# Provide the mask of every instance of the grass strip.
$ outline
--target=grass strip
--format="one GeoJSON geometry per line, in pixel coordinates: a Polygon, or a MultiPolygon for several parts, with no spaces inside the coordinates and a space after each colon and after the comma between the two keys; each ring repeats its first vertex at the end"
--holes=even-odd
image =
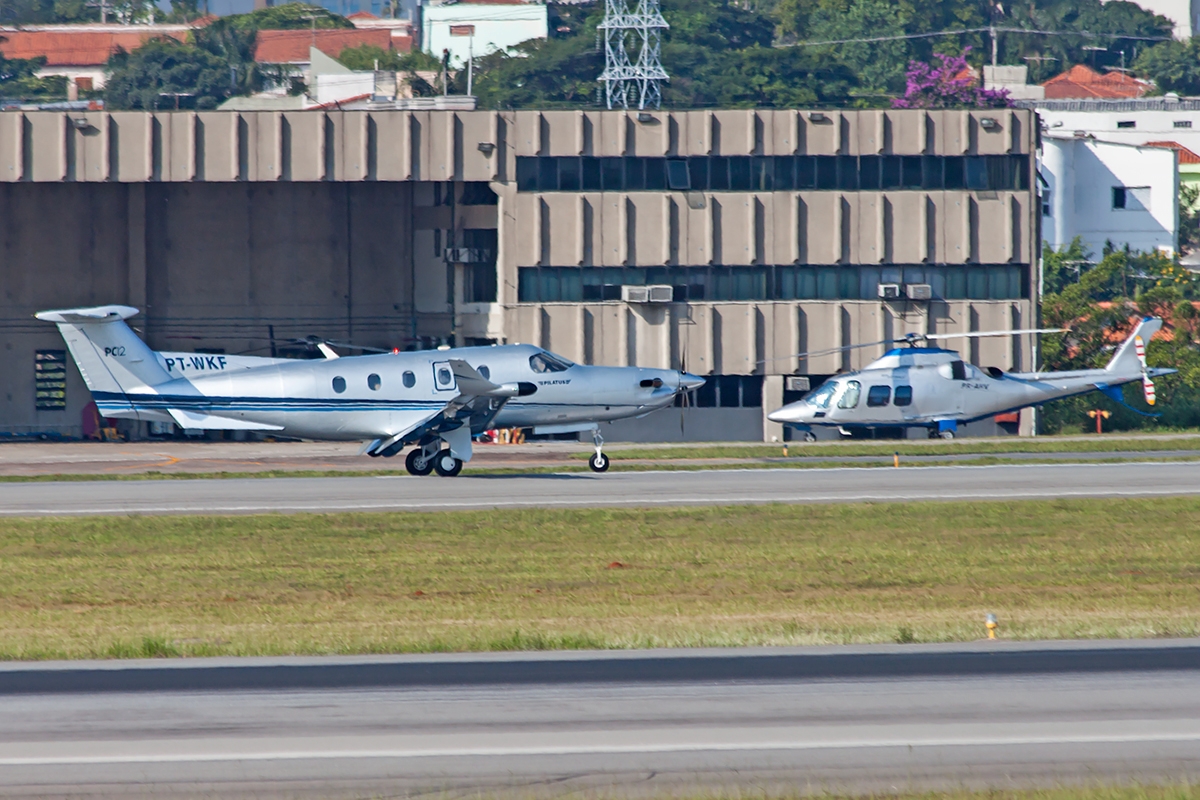
{"type": "MultiPolygon", "coordinates": [[[[675,800],[810,800],[815,796],[825,800],[1200,800],[1200,787],[1186,784],[1166,785],[1114,785],[1092,783],[1078,786],[1061,785],[1053,788],[1014,788],[977,790],[961,789],[946,791],[877,793],[852,795],[830,793],[774,792],[767,788],[749,792],[743,791],[690,794],[665,793],[647,796],[652,800],[659,798],[675,800]]],[[[587,792],[584,797],[602,800],[606,798],[624,798],[628,795],[587,792]]]]}
{"type": "MultiPolygon", "coordinates": [[[[788,442],[788,451],[791,456],[890,456],[897,451],[901,455],[937,455],[1043,453],[1132,453],[1150,451],[1200,451],[1200,437],[1174,438],[1137,437],[1133,438],[1057,439],[1050,436],[1032,439],[994,440],[935,440],[923,441],[897,440],[876,443],[822,442],[814,443],[788,442]]],[[[623,448],[613,450],[613,455],[620,458],[641,460],[652,459],[745,458],[780,457],[784,444],[726,444],[716,445],[677,446],[656,448],[623,448]]],[[[576,453],[570,457],[586,460],[591,453],[576,453]]]]}
{"type": "Polygon", "coordinates": [[[982,636],[984,614],[998,614],[1004,639],[1187,636],[1200,634],[1200,498],[1177,499],[726,507],[636,510],[613,509],[377,514],[7,519],[0,531],[0,657],[10,659],[199,655],[246,655],[751,645],[972,640],[982,636]]]}

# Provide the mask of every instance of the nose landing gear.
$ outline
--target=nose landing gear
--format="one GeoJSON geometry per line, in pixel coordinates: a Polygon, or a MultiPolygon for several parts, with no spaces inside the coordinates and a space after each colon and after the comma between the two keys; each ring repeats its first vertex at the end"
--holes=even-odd
{"type": "Polygon", "coordinates": [[[593,472],[600,473],[607,471],[610,465],[610,460],[602,453],[603,439],[597,426],[592,432],[595,449],[594,455],[590,457],[588,464],[590,468],[593,472]]]}

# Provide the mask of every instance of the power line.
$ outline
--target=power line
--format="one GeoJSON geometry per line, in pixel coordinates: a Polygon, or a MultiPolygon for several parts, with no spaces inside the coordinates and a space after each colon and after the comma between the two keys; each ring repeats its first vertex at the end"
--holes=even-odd
{"type": "Polygon", "coordinates": [[[855,38],[819,41],[805,41],[788,44],[776,44],[775,47],[799,47],[820,46],[857,43],[874,43],[891,41],[910,40],[979,33],[1018,33],[1055,36],[1075,36],[1083,38],[1107,38],[1143,41],[1170,41],[1173,37],[1161,36],[1142,36],[1117,33],[1094,33],[1086,31],[1048,31],[1044,30],[997,26],[947,30],[932,32],[888,36],[855,38]]]}

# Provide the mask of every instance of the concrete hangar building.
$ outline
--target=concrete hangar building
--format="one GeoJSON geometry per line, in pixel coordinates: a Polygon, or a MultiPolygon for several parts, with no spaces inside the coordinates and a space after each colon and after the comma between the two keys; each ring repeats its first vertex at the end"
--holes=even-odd
{"type": "MultiPolygon", "coordinates": [[[[1035,174],[1036,120],[1029,110],[745,110],[630,112],[601,111],[7,112],[0,115],[0,431],[78,433],[88,394],[73,365],[57,366],[63,345],[53,327],[32,320],[38,309],[119,302],[144,309],[133,321],[156,350],[299,354],[295,340],[311,335],[372,346],[427,347],[443,343],[532,342],[583,363],[677,367],[713,377],[677,426],[661,413],[605,432],[609,438],[783,438],[763,415],[836,371],[862,366],[885,351],[884,345],[803,358],[794,354],[901,337],[906,333],[1011,330],[1033,326],[1039,234],[1035,174]]],[[[1027,335],[957,342],[973,363],[1010,370],[1032,368],[1032,342],[1027,335]]]]}

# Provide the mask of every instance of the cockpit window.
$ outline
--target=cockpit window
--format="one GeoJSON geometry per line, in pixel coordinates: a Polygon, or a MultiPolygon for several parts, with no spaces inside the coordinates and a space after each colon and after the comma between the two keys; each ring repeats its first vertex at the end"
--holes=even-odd
{"type": "Polygon", "coordinates": [[[852,380],[846,382],[846,388],[838,402],[838,408],[845,409],[852,409],[857,406],[861,392],[861,384],[857,381],[852,380]]]}
{"type": "Polygon", "coordinates": [[[820,386],[803,400],[819,409],[827,409],[831,400],[837,389],[838,385],[836,381],[828,381],[820,386]]]}
{"type": "Polygon", "coordinates": [[[566,371],[575,364],[559,356],[543,351],[530,357],[529,361],[531,369],[537,374],[566,371]]]}

